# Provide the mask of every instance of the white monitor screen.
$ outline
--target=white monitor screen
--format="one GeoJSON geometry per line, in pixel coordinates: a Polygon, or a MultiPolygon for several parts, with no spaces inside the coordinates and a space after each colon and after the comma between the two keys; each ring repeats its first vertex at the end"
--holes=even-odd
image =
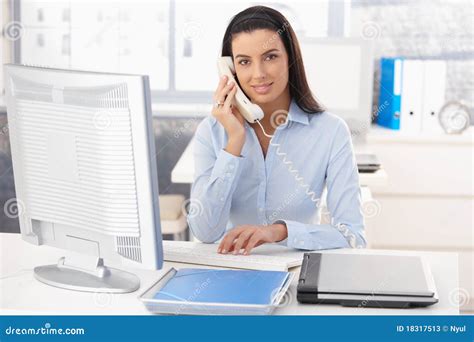
{"type": "Polygon", "coordinates": [[[322,39],[312,38],[301,39],[301,48],[307,77],[310,88],[317,99],[329,111],[343,118],[347,123],[352,131],[367,132],[371,122],[373,83],[373,43],[367,40],[352,38],[326,38],[322,39]]]}
{"type": "Polygon", "coordinates": [[[357,110],[360,104],[359,93],[360,82],[361,50],[361,46],[323,45],[311,45],[304,48],[304,55],[305,67],[310,87],[319,100],[328,108],[357,110]]]}

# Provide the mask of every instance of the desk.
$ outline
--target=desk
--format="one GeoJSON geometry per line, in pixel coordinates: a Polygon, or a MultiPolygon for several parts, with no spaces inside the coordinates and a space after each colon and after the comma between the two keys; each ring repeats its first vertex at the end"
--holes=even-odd
{"type": "MultiPolygon", "coordinates": [[[[194,180],[194,168],[193,145],[193,140],[191,140],[172,171],[171,177],[172,183],[186,183],[191,184],[194,180]]],[[[382,186],[386,184],[388,178],[384,169],[383,168],[373,173],[360,173],[359,175],[360,185],[369,187],[374,186],[382,186]]],[[[356,145],[354,148],[356,152],[369,152],[365,146],[359,145],[361,146],[356,145]]]]}
{"type": "MultiPolygon", "coordinates": [[[[64,255],[64,251],[48,246],[35,246],[21,240],[20,234],[0,233],[1,256],[0,273],[0,314],[5,315],[145,315],[149,314],[144,305],[137,298],[161,276],[164,271],[129,270],[137,275],[141,281],[141,286],[139,290],[133,293],[125,294],[102,294],[71,291],[46,285],[34,279],[32,270],[35,266],[47,264],[55,264],[59,258],[64,255]]],[[[459,309],[456,303],[449,299],[453,289],[458,287],[458,266],[457,254],[440,252],[411,252],[352,249],[325,251],[323,253],[384,253],[394,255],[423,255],[430,265],[438,292],[439,303],[426,308],[402,309],[354,308],[335,305],[319,305],[301,304],[296,301],[296,293],[297,277],[291,285],[284,305],[274,312],[278,315],[455,315],[459,314],[459,309]]],[[[164,269],[171,267],[179,268],[188,267],[202,268],[207,266],[164,262],[164,269]]],[[[299,267],[290,270],[299,274],[299,267]]],[[[109,265],[120,268],[116,265],[109,265]]]]}

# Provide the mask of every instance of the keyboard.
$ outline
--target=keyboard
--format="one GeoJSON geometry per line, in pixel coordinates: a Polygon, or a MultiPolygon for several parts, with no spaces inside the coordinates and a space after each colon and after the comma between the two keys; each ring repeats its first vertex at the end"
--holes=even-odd
{"type": "Polygon", "coordinates": [[[286,271],[293,267],[301,266],[303,258],[304,252],[287,248],[288,247],[272,244],[267,244],[254,248],[249,255],[244,255],[222,254],[217,253],[218,244],[206,244],[198,242],[180,241],[163,241],[164,261],[204,265],[228,268],[263,270],[286,271]]]}

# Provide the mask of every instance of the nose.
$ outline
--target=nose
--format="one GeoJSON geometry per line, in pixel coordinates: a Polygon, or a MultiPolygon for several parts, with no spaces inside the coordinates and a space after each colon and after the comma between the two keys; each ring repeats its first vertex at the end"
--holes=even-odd
{"type": "Polygon", "coordinates": [[[262,80],[266,78],[266,73],[264,64],[261,62],[255,62],[253,65],[252,75],[254,79],[258,80],[262,80]]]}

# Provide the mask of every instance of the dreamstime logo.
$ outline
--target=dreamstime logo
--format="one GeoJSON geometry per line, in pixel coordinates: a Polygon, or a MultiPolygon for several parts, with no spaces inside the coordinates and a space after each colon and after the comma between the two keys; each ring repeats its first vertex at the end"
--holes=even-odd
{"type": "Polygon", "coordinates": [[[266,50],[269,46],[271,44],[280,36],[285,32],[290,25],[288,22],[284,22],[281,28],[280,28],[273,34],[271,38],[262,45],[263,49],[265,49],[266,50]]]}
{"type": "Polygon", "coordinates": [[[8,124],[4,124],[6,125],[1,126],[0,131],[0,135],[7,135],[9,130],[8,124]]]}
{"type": "Polygon", "coordinates": [[[379,105],[375,111],[373,111],[371,120],[373,121],[374,120],[379,116],[381,112],[385,110],[386,107],[389,106],[389,102],[386,100],[380,105],[379,105]]]}
{"type": "MultiPolygon", "coordinates": [[[[340,223],[336,223],[334,218],[331,218],[331,226],[332,226],[338,230],[343,236],[346,240],[351,248],[364,248],[365,244],[361,243],[362,240],[358,239],[354,233],[350,230],[346,224],[340,223]]],[[[361,234],[363,237],[363,231],[361,234]]]]}
{"type": "Polygon", "coordinates": [[[470,124],[468,123],[469,119],[465,112],[464,112],[460,110],[457,110],[452,113],[451,113],[449,117],[448,124],[449,128],[456,131],[460,130],[464,130],[463,129],[470,124]]]}
{"type": "Polygon", "coordinates": [[[12,218],[17,218],[21,216],[26,212],[24,203],[20,200],[16,198],[12,198],[8,200],[7,200],[4,205],[4,212],[7,217],[12,218]]]}
{"type": "Polygon", "coordinates": [[[110,127],[112,123],[112,116],[110,112],[106,111],[99,111],[94,114],[93,121],[93,123],[95,128],[100,130],[104,130],[110,127]]]}
{"type": "Polygon", "coordinates": [[[113,296],[111,293],[107,292],[94,292],[94,296],[93,301],[94,299],[94,304],[99,307],[103,308],[107,307],[111,305],[113,300],[113,296]]]}
{"type": "Polygon", "coordinates": [[[5,334],[8,335],[85,335],[85,328],[53,328],[51,324],[48,322],[44,324],[44,327],[35,328],[31,327],[24,328],[18,328],[10,326],[5,329],[5,334]]]}
{"type": "Polygon", "coordinates": [[[189,40],[194,40],[199,38],[202,34],[202,25],[198,22],[194,21],[190,21],[183,24],[182,35],[184,39],[189,40]]]}
{"type": "Polygon", "coordinates": [[[384,102],[372,111],[372,113],[370,121],[364,122],[361,124],[359,120],[349,119],[346,120],[346,121],[350,128],[351,136],[354,138],[363,136],[367,134],[370,128],[371,123],[377,119],[381,112],[385,110],[385,109],[389,104],[387,100],[384,101],[384,102]]]}
{"type": "Polygon", "coordinates": [[[200,120],[197,116],[185,121],[183,125],[175,130],[173,134],[174,138],[178,139],[183,136],[186,132],[190,132],[191,129],[193,125],[195,125],[200,122],[200,120]]]}
{"type": "Polygon", "coordinates": [[[462,288],[455,288],[449,292],[449,302],[453,305],[461,307],[467,304],[469,300],[469,293],[466,289],[462,288]]]}
{"type": "MultiPolygon", "coordinates": [[[[294,298],[295,296],[291,289],[288,289],[285,293],[275,305],[277,308],[281,308],[286,307],[290,305],[294,302],[294,298]]],[[[274,298],[279,295],[279,293],[281,289],[277,288],[273,290],[271,294],[271,298],[274,298]]]]}
{"type": "Polygon", "coordinates": [[[362,28],[362,37],[367,40],[377,39],[380,35],[380,31],[381,31],[380,27],[377,23],[369,21],[371,22],[365,22],[362,28]]]}
{"type": "Polygon", "coordinates": [[[277,110],[273,112],[270,116],[270,125],[275,129],[281,129],[287,126],[289,113],[288,111],[281,109],[282,110],[277,110]]]}
{"type": "Polygon", "coordinates": [[[372,199],[367,201],[363,202],[362,207],[364,217],[368,218],[372,218],[376,216],[380,213],[381,209],[381,205],[380,204],[377,200],[372,199]]]}
{"type": "MultiPolygon", "coordinates": [[[[268,221],[275,221],[277,218],[279,216],[284,212],[286,208],[292,204],[297,197],[298,199],[297,195],[299,194],[300,188],[296,187],[294,192],[287,196],[285,198],[282,204],[274,210],[268,218],[268,221]]],[[[266,224],[266,222],[263,223],[266,224]]]]}
{"type": "Polygon", "coordinates": [[[371,294],[366,295],[362,302],[358,304],[358,308],[368,307],[373,306],[374,302],[377,303],[376,298],[376,293],[380,292],[386,288],[389,280],[390,279],[388,275],[372,290],[371,294]]]}
{"type": "Polygon", "coordinates": [[[197,299],[200,297],[201,293],[206,291],[207,287],[211,284],[212,280],[209,277],[203,282],[195,284],[195,287],[193,293],[187,298],[183,304],[178,307],[174,314],[179,315],[186,307],[186,303],[192,303],[197,299]]]}
{"type": "Polygon", "coordinates": [[[200,216],[203,212],[203,205],[201,201],[197,199],[188,199],[183,202],[182,207],[183,208],[181,208],[184,215],[189,217],[190,218],[197,217],[195,216],[200,216]]]}
{"type": "Polygon", "coordinates": [[[330,222],[332,218],[331,219],[331,214],[326,204],[323,204],[321,201],[319,207],[320,208],[321,222],[330,222]]]}
{"type": "Polygon", "coordinates": [[[23,36],[24,32],[24,27],[22,23],[17,21],[11,21],[4,26],[3,30],[3,34],[6,39],[11,41],[15,41],[19,39],[23,36]]]}

